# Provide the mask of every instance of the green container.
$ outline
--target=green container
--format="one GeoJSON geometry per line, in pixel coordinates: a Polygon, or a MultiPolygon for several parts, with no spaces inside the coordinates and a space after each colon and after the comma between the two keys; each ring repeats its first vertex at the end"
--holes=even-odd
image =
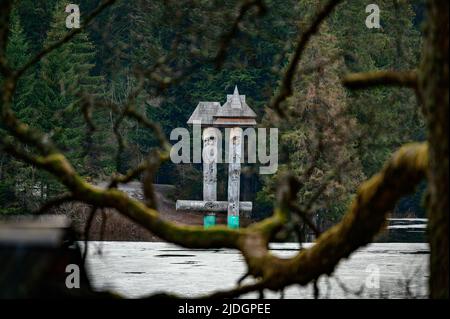
{"type": "Polygon", "coordinates": [[[232,229],[236,229],[239,228],[239,216],[228,216],[228,227],[232,229]]]}
{"type": "Polygon", "coordinates": [[[212,227],[216,225],[216,216],[214,215],[205,215],[204,218],[204,228],[206,229],[212,227]]]}

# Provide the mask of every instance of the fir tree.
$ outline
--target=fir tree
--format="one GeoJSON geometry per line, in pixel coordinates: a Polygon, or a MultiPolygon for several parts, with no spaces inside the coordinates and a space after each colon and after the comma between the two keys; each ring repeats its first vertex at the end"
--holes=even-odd
{"type": "MultiPolygon", "coordinates": [[[[321,26],[320,32],[311,40],[299,66],[300,71],[294,81],[294,94],[288,101],[286,106],[291,119],[286,123],[280,123],[280,143],[281,165],[275,177],[266,177],[266,182],[262,192],[258,194],[258,200],[264,200],[267,204],[275,200],[274,182],[284,174],[287,169],[304,179],[302,187],[299,193],[299,206],[304,205],[319,193],[319,197],[316,201],[312,212],[316,223],[319,228],[323,229],[338,221],[342,215],[349,200],[364,176],[361,165],[353,147],[356,137],[356,120],[347,112],[348,106],[347,94],[341,85],[339,75],[344,67],[342,58],[335,61],[340,52],[336,36],[332,34],[326,23],[321,26]],[[301,72],[315,65],[323,65],[313,73],[301,72]],[[309,176],[304,176],[309,169],[313,165],[309,176]],[[321,192],[322,185],[327,185],[321,192]]],[[[305,8],[315,8],[309,1],[301,1],[305,8]]],[[[264,120],[270,122],[272,116],[269,112],[264,120]]],[[[315,11],[305,11],[310,14],[315,11]]],[[[308,14],[303,18],[308,20],[308,14]]]]}
{"type": "MultiPolygon", "coordinates": [[[[29,44],[24,31],[22,27],[19,15],[17,14],[17,10],[14,10],[11,15],[10,28],[10,35],[6,51],[8,63],[12,69],[17,69],[24,65],[29,59],[31,55],[30,54],[29,44]]],[[[25,108],[29,108],[32,100],[32,95],[34,79],[34,70],[32,69],[25,73],[18,82],[13,102],[15,111],[18,112],[20,117],[25,108]]]]}
{"type": "MultiPolygon", "coordinates": [[[[84,31],[75,36],[73,40],[65,44],[47,56],[41,61],[38,86],[35,91],[38,101],[38,106],[41,112],[39,123],[42,129],[51,133],[58,146],[67,152],[74,165],[84,173],[89,172],[95,174],[94,164],[96,152],[89,148],[95,139],[87,129],[81,110],[80,96],[85,95],[101,96],[103,90],[102,85],[103,78],[93,74],[95,55],[95,47],[84,31]],[[84,139],[87,135],[88,140],[84,139]]],[[[48,46],[64,37],[68,31],[65,26],[66,13],[64,9],[66,4],[63,0],[56,5],[52,22],[43,46],[48,46]]],[[[98,141],[100,146],[102,141],[98,141]]]]}
{"type": "MultiPolygon", "coordinates": [[[[29,211],[29,203],[28,199],[30,194],[32,177],[34,169],[28,166],[18,162],[0,152],[0,214],[15,213],[25,213],[29,211]]],[[[30,59],[29,45],[22,27],[19,16],[15,9],[12,13],[10,23],[10,34],[6,52],[7,61],[11,68],[18,69],[30,59]]],[[[21,120],[27,123],[32,123],[36,112],[32,104],[33,93],[34,73],[32,69],[22,76],[18,82],[13,101],[13,109],[21,120]]],[[[3,133],[1,129],[0,124],[0,133],[3,133]]]]}
{"type": "MultiPolygon", "coordinates": [[[[377,3],[381,11],[380,21],[381,29],[368,29],[364,22],[367,15],[365,8],[369,2],[355,1],[345,1],[335,13],[330,22],[335,34],[339,40],[339,46],[344,52],[345,62],[348,72],[362,72],[366,71],[398,69],[407,70],[417,65],[420,42],[420,35],[413,25],[415,15],[410,2],[403,2],[384,0],[377,3]]],[[[393,151],[406,142],[423,139],[423,125],[414,94],[410,90],[382,87],[364,91],[350,92],[350,112],[358,119],[358,130],[371,138],[364,138],[357,144],[359,155],[363,164],[365,175],[370,176],[377,172],[393,151]]]]}
{"type": "MultiPolygon", "coordinates": [[[[345,62],[349,72],[360,72],[378,70],[407,70],[415,68],[419,61],[420,34],[419,30],[420,24],[417,20],[411,2],[383,0],[376,3],[381,9],[381,29],[367,29],[363,22],[367,14],[364,9],[369,2],[351,1],[344,2],[335,13],[331,22],[339,41],[340,48],[344,51],[345,62]]],[[[364,172],[367,176],[371,176],[378,171],[395,149],[408,142],[424,140],[425,136],[424,122],[415,94],[410,90],[402,88],[377,87],[369,90],[349,91],[349,110],[357,120],[357,129],[362,137],[356,144],[358,155],[363,165],[364,172]]],[[[414,196],[418,198],[422,197],[424,188],[420,188],[414,196]]],[[[414,210],[419,213],[422,208],[418,204],[414,210]]],[[[396,211],[402,210],[401,204],[396,211]]]]}

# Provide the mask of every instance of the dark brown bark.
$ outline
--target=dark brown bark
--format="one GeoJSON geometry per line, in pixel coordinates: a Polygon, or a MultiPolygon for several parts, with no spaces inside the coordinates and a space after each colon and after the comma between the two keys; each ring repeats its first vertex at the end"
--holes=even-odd
{"type": "Polygon", "coordinates": [[[430,263],[430,297],[435,298],[448,298],[449,276],[449,248],[448,227],[449,223],[448,210],[449,183],[448,128],[449,103],[448,74],[449,67],[448,48],[449,24],[449,0],[429,0],[428,5],[428,13],[422,60],[419,72],[419,87],[428,128],[429,154],[428,187],[428,194],[429,240],[431,252],[430,263]]]}

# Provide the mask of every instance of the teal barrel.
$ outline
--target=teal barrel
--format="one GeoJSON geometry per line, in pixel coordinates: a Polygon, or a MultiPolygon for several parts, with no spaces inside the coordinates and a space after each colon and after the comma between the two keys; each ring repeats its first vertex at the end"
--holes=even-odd
{"type": "Polygon", "coordinates": [[[228,218],[228,227],[234,229],[240,228],[239,227],[239,216],[233,215],[229,215],[228,218]]]}
{"type": "Polygon", "coordinates": [[[216,225],[216,218],[215,214],[208,214],[204,216],[204,228],[206,229],[212,227],[216,225]]]}

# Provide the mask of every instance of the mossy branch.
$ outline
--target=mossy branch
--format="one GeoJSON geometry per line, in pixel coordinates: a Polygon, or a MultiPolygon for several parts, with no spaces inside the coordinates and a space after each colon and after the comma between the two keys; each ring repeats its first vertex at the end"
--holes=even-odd
{"type": "MultiPolygon", "coordinates": [[[[401,147],[385,165],[382,171],[375,175],[359,187],[357,194],[342,221],[322,234],[311,248],[300,251],[297,255],[290,259],[282,259],[274,256],[262,246],[247,236],[247,245],[241,247],[249,268],[249,273],[262,278],[254,286],[270,289],[276,291],[293,284],[305,285],[317,279],[323,274],[331,274],[339,261],[350,256],[357,249],[371,242],[373,238],[385,225],[387,213],[393,209],[396,203],[401,197],[413,192],[415,188],[426,175],[428,168],[428,143],[413,143],[401,147]]],[[[238,287],[227,292],[217,292],[210,296],[229,296],[236,297],[240,292],[245,293],[249,292],[250,285],[243,288],[238,287]]]]}
{"type": "MultiPolygon", "coordinates": [[[[346,258],[357,249],[369,243],[385,224],[386,214],[392,209],[399,198],[413,191],[416,185],[424,178],[428,165],[428,144],[410,144],[400,148],[386,164],[382,171],[361,185],[356,196],[347,213],[341,222],[322,234],[312,248],[303,250],[291,259],[282,259],[272,255],[268,248],[268,243],[289,219],[289,207],[287,203],[296,194],[288,181],[280,188],[278,204],[273,216],[246,228],[235,230],[220,225],[204,230],[202,226],[186,226],[163,220],[157,211],[117,189],[96,187],[79,176],[66,157],[53,146],[46,135],[17,120],[11,107],[12,98],[18,78],[29,68],[50,52],[72,39],[79,31],[73,31],[60,41],[46,48],[13,74],[7,74],[2,87],[2,98],[0,106],[1,116],[6,129],[21,143],[33,146],[39,151],[39,156],[25,152],[12,142],[6,139],[2,140],[2,148],[21,160],[53,174],[69,191],[69,198],[100,208],[113,208],[144,227],[165,241],[189,248],[233,248],[241,251],[246,261],[249,274],[259,279],[256,284],[239,287],[230,292],[219,292],[211,296],[230,297],[256,290],[271,289],[277,291],[292,284],[304,285],[315,280],[322,274],[331,274],[341,259],[346,258]]],[[[280,92],[275,98],[271,106],[282,115],[280,104],[292,94],[292,80],[297,68],[298,63],[309,40],[317,31],[320,25],[340,1],[332,0],[327,3],[313,21],[311,25],[300,37],[284,78],[280,92]]],[[[380,85],[390,85],[416,87],[417,77],[415,72],[396,72],[384,71],[349,75],[344,80],[344,84],[353,88],[359,88],[380,85]]],[[[87,19],[86,24],[105,8],[114,2],[105,0],[99,8],[87,19]]],[[[139,121],[144,121],[139,113],[131,113],[127,115],[139,121]]],[[[0,29],[0,38],[6,40],[7,33],[0,29]]],[[[145,126],[155,130],[153,124],[149,122],[145,126]]],[[[2,53],[0,49],[0,66],[3,66],[2,53]]]]}
{"type": "Polygon", "coordinates": [[[343,84],[347,87],[353,89],[364,89],[369,87],[382,86],[397,86],[402,87],[417,88],[417,75],[416,71],[407,71],[403,72],[391,71],[374,71],[372,72],[354,73],[346,75],[343,79],[343,84]]]}

